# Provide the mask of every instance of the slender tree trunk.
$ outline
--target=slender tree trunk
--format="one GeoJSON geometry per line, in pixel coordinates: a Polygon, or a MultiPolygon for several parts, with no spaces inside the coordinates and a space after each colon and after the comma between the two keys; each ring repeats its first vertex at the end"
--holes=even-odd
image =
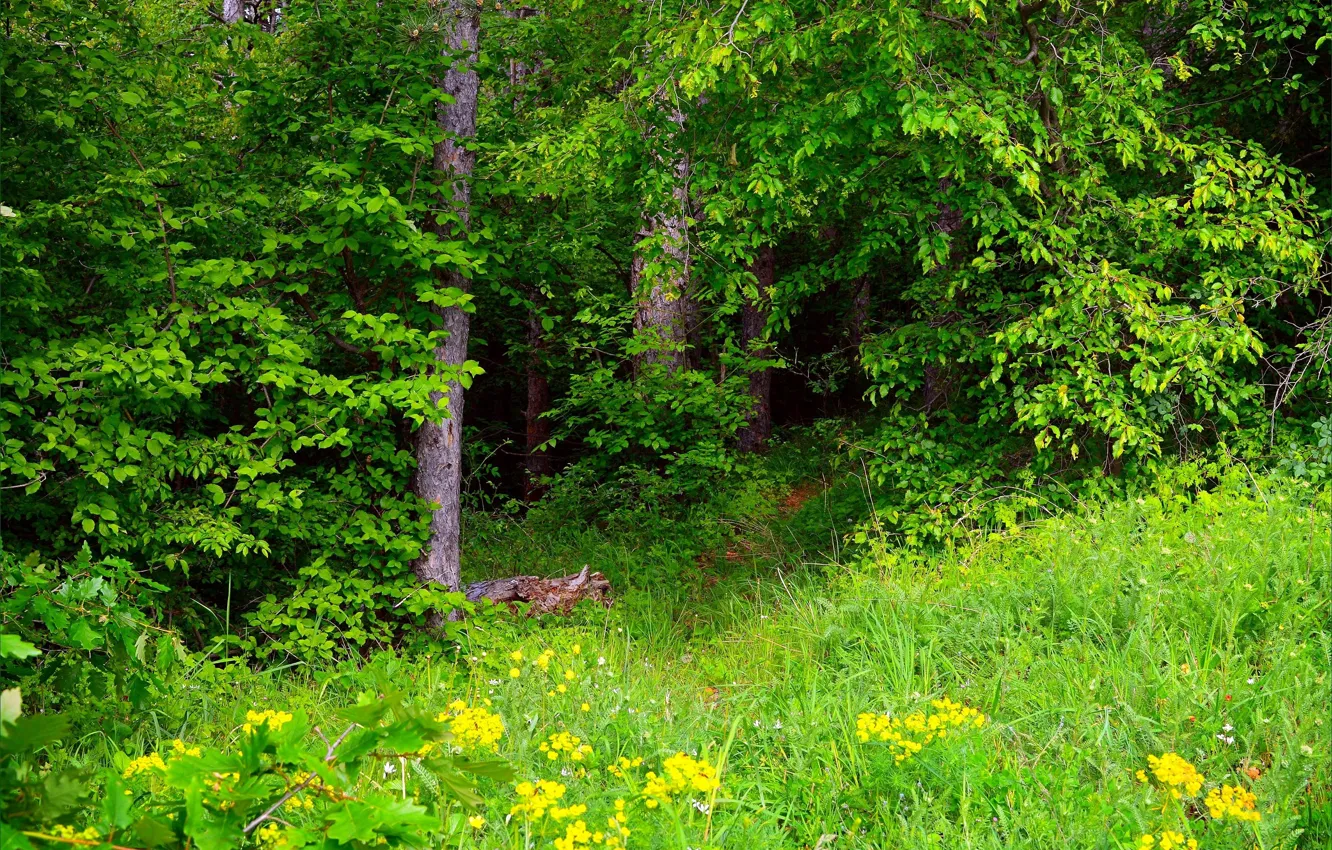
{"type": "Polygon", "coordinates": [[[530,309],[528,317],[528,337],[529,349],[527,369],[526,447],[524,499],[529,502],[538,500],[545,493],[545,485],[540,481],[553,473],[553,467],[549,453],[541,447],[550,439],[552,431],[549,419],[544,416],[550,409],[551,397],[542,356],[546,348],[546,344],[540,318],[535,309],[530,309]]]}
{"type": "MultiPolygon", "coordinates": [[[[746,350],[752,357],[769,358],[773,352],[766,344],[755,345],[765,338],[770,311],[770,291],[774,282],[775,264],[773,247],[766,245],[759,248],[750,270],[757,278],[758,294],[755,299],[746,299],[742,313],[742,340],[746,350]]],[[[771,434],[772,426],[771,399],[772,368],[765,366],[750,372],[748,385],[753,404],[746,425],[739,433],[739,447],[742,452],[754,452],[762,450],[771,434]]]]}
{"type": "MultiPolygon", "coordinates": [[[[445,197],[449,199],[456,220],[434,225],[443,236],[451,236],[470,225],[471,178],[476,154],[465,146],[475,136],[479,80],[475,69],[480,32],[480,16],[472,0],[448,0],[447,69],[438,84],[452,101],[439,103],[436,121],[447,136],[434,147],[434,175],[445,197]]],[[[436,506],[432,515],[429,548],[414,566],[418,578],[456,590],[461,588],[460,544],[461,535],[462,430],[464,407],[463,387],[456,380],[449,383],[447,395],[432,394],[432,402],[447,405],[444,420],[424,424],[417,435],[415,491],[420,498],[436,506]]],[[[434,352],[436,363],[451,373],[466,364],[470,324],[469,315],[457,306],[438,309],[447,338],[434,352]]],[[[467,290],[470,282],[456,270],[440,272],[440,286],[467,290]]]]}
{"type": "Polygon", "coordinates": [[[244,0],[222,0],[222,20],[226,25],[234,24],[242,20],[244,8],[244,0]]]}
{"type": "Polygon", "coordinates": [[[665,148],[676,153],[670,167],[673,178],[671,200],[666,208],[644,213],[640,241],[651,237],[661,242],[660,254],[652,259],[659,268],[649,281],[644,279],[648,260],[641,249],[636,248],[631,268],[630,281],[637,306],[634,322],[635,331],[648,348],[637,356],[637,365],[662,364],[672,373],[689,366],[688,347],[691,314],[689,234],[688,228],[690,207],[688,186],[690,163],[688,156],[679,150],[685,119],[683,112],[674,107],[669,114],[665,148]]]}
{"type": "Polygon", "coordinates": [[[870,319],[871,295],[870,275],[863,275],[852,282],[851,303],[851,311],[849,319],[849,343],[858,350],[863,340],[866,327],[870,319]]]}
{"type": "MultiPolygon", "coordinates": [[[[923,408],[926,415],[947,407],[949,388],[946,364],[932,361],[925,364],[923,382],[923,408]]],[[[964,223],[962,213],[941,199],[936,205],[938,212],[936,223],[938,230],[945,235],[950,235],[959,230],[964,223]]],[[[948,323],[948,314],[931,318],[931,325],[940,326],[948,323]]],[[[951,180],[944,178],[939,181],[940,193],[947,192],[952,186],[951,180]]]]}

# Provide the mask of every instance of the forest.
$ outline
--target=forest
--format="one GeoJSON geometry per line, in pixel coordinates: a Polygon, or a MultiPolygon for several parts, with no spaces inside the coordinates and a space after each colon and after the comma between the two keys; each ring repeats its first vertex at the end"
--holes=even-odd
{"type": "Polygon", "coordinates": [[[1310,0],[437,0],[4,0],[0,88],[0,850],[438,850],[470,848],[1312,850],[1332,844],[1332,6],[1310,0]]]}

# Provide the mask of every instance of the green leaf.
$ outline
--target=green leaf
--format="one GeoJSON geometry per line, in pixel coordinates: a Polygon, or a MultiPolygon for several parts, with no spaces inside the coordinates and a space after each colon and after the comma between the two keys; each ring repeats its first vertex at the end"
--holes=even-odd
{"type": "Polygon", "coordinates": [[[362,841],[369,842],[376,838],[377,828],[381,821],[376,809],[364,802],[358,801],[348,801],[330,811],[327,818],[329,825],[328,836],[339,841],[362,841]]]}
{"type": "Polygon", "coordinates": [[[81,140],[78,147],[81,154],[88,159],[93,159],[97,158],[99,152],[97,146],[86,140],[81,140]]]}
{"type": "Polygon", "coordinates": [[[31,644],[16,635],[0,634],[0,658],[16,658],[20,659],[34,657],[41,654],[41,651],[31,644]]]}

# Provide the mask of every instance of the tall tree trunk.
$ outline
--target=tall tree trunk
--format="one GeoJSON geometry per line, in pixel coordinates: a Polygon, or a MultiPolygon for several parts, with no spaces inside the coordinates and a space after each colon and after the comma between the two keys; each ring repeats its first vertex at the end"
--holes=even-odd
{"type": "Polygon", "coordinates": [[[691,307],[689,235],[690,201],[688,187],[690,164],[688,156],[680,150],[685,119],[683,112],[677,108],[670,108],[664,148],[675,155],[670,167],[673,178],[670,203],[664,208],[645,212],[639,241],[650,238],[658,239],[662,248],[655,260],[660,269],[650,280],[643,280],[648,261],[641,248],[636,248],[631,268],[630,283],[637,305],[634,323],[635,332],[649,348],[637,356],[637,365],[662,364],[672,373],[689,366],[687,351],[690,332],[691,307]]]}
{"type": "MultiPolygon", "coordinates": [[[[764,338],[771,309],[770,292],[774,282],[775,270],[774,250],[770,245],[759,247],[750,270],[757,279],[758,293],[756,299],[746,299],[742,312],[742,341],[749,356],[769,359],[772,353],[771,348],[765,344],[757,345],[764,338]]],[[[739,447],[742,452],[754,452],[762,450],[771,434],[772,426],[771,399],[772,368],[765,366],[750,372],[749,384],[752,406],[746,425],[739,433],[739,447]]]]}
{"type": "MultiPolygon", "coordinates": [[[[923,395],[923,408],[926,415],[947,407],[949,390],[947,365],[932,360],[925,364],[922,389],[923,395]]],[[[942,233],[950,236],[961,228],[964,222],[962,213],[941,199],[936,205],[938,216],[936,222],[937,229],[942,233]]],[[[949,313],[932,317],[930,321],[932,326],[941,326],[949,323],[949,313]]],[[[946,193],[952,186],[951,180],[943,177],[939,182],[940,193],[946,193]]]]}
{"type": "Polygon", "coordinates": [[[242,20],[244,8],[244,0],[222,0],[222,20],[226,25],[234,24],[242,20]]]}
{"type": "MultiPolygon", "coordinates": [[[[447,70],[437,83],[450,98],[437,106],[437,121],[446,138],[434,147],[435,177],[457,220],[434,225],[442,236],[451,236],[470,225],[471,178],[476,154],[465,146],[475,136],[479,80],[475,70],[480,32],[480,18],[473,0],[449,0],[447,7],[447,70]]],[[[455,591],[461,588],[460,544],[461,535],[462,430],[464,407],[463,387],[456,380],[449,383],[447,395],[432,394],[434,404],[446,403],[446,416],[442,421],[425,423],[417,434],[415,491],[420,498],[436,506],[432,514],[429,548],[415,564],[416,575],[423,581],[445,585],[455,591]]],[[[445,371],[454,372],[466,363],[470,322],[468,313],[457,307],[437,309],[448,338],[434,351],[435,360],[445,371]]],[[[450,270],[439,273],[440,286],[467,290],[470,282],[459,272],[450,270]]]]}
{"type": "Polygon", "coordinates": [[[851,285],[851,306],[848,335],[850,344],[857,350],[856,357],[863,341],[865,329],[869,322],[872,290],[869,275],[863,275],[853,281],[851,285]]]}
{"type": "Polygon", "coordinates": [[[527,371],[526,445],[524,499],[531,502],[540,498],[545,492],[545,485],[540,481],[553,473],[553,465],[548,452],[541,447],[550,439],[552,431],[550,420],[544,416],[550,409],[551,397],[542,356],[547,346],[539,315],[533,307],[528,314],[528,337],[529,349],[527,371]]]}

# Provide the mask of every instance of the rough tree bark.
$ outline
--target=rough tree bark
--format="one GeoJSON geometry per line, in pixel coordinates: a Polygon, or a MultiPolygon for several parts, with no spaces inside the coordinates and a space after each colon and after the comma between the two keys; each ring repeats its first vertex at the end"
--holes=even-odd
{"type": "Polygon", "coordinates": [[[586,566],[578,573],[552,579],[544,579],[534,576],[519,576],[479,582],[469,585],[466,592],[467,600],[475,602],[484,598],[499,603],[530,602],[529,614],[550,613],[567,613],[579,600],[588,599],[610,606],[611,585],[602,573],[590,573],[586,566]]]}
{"type": "MultiPolygon", "coordinates": [[[[759,248],[750,269],[757,279],[758,294],[755,299],[746,299],[742,313],[742,342],[751,356],[768,359],[772,352],[769,346],[756,347],[755,343],[764,338],[771,307],[769,292],[774,282],[775,264],[773,247],[766,245],[759,248]]],[[[749,384],[752,406],[746,425],[739,433],[739,447],[742,452],[754,452],[762,450],[771,434],[772,426],[771,397],[772,369],[766,366],[749,373],[749,384]]]]}
{"type": "Polygon", "coordinates": [[[688,230],[690,203],[688,182],[691,168],[689,158],[681,149],[685,115],[678,107],[669,107],[663,147],[675,156],[669,167],[673,177],[670,203],[663,208],[644,212],[639,241],[652,238],[660,241],[661,251],[657,260],[661,268],[647,282],[643,279],[648,260],[640,248],[635,249],[630,276],[631,289],[637,302],[634,324],[635,331],[650,347],[638,355],[636,365],[660,364],[673,373],[690,365],[687,352],[690,329],[691,310],[689,234],[688,230]]]}
{"type": "MultiPolygon", "coordinates": [[[[446,71],[436,83],[451,99],[438,105],[436,119],[446,138],[435,146],[433,162],[436,182],[450,203],[456,220],[434,225],[441,236],[449,237],[470,225],[471,178],[476,154],[466,143],[475,136],[479,80],[475,69],[480,33],[480,16],[473,0],[447,0],[446,71]]],[[[445,585],[451,590],[460,590],[462,439],[464,399],[462,386],[456,380],[449,383],[447,394],[432,393],[433,404],[446,403],[446,417],[438,422],[427,422],[418,433],[416,455],[418,467],[414,484],[417,496],[436,506],[431,518],[429,547],[413,567],[422,581],[445,585]]],[[[433,354],[441,369],[453,372],[466,363],[470,325],[469,315],[457,306],[438,309],[447,338],[433,354]]],[[[467,291],[469,282],[460,272],[449,270],[439,273],[439,285],[467,291]]]]}
{"type": "Polygon", "coordinates": [[[244,0],[222,0],[222,17],[223,23],[229,25],[234,24],[242,20],[244,9],[244,0]]]}

